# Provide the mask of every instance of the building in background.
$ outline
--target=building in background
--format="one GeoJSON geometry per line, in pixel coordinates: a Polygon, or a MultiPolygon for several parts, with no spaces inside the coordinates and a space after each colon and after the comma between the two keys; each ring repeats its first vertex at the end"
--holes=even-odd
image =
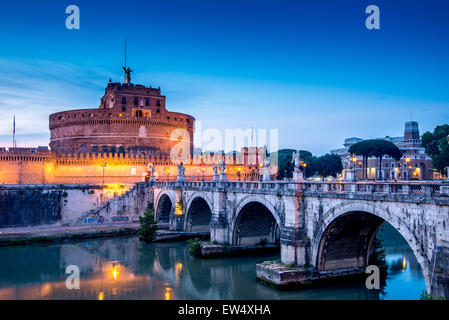
{"type": "MultiPolygon", "coordinates": [[[[421,144],[421,136],[419,132],[418,123],[414,121],[405,122],[404,136],[396,137],[387,136],[383,138],[375,138],[392,142],[402,151],[403,157],[397,161],[391,157],[385,156],[382,161],[381,175],[384,179],[391,180],[425,180],[434,178],[434,174],[432,166],[432,158],[425,153],[425,149],[421,144]]],[[[343,160],[350,156],[349,148],[354,144],[364,140],[353,136],[352,138],[345,139],[344,148],[329,151],[330,153],[340,156],[343,160]]],[[[369,179],[377,179],[379,176],[379,166],[378,159],[371,156],[368,160],[368,165],[366,169],[366,174],[369,179]]],[[[357,179],[362,179],[363,173],[362,157],[358,155],[355,165],[356,175],[357,179]]]]}

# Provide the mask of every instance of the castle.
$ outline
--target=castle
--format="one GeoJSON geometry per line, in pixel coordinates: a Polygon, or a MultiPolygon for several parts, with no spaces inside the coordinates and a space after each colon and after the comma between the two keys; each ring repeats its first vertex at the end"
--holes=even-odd
{"type": "MultiPolygon", "coordinates": [[[[177,170],[177,163],[172,160],[171,154],[176,147],[184,153],[185,176],[189,180],[211,180],[214,174],[212,165],[224,157],[227,164],[226,172],[228,180],[259,180],[263,162],[266,152],[266,148],[243,148],[241,153],[228,155],[220,154],[193,154],[193,139],[195,118],[186,114],[167,111],[166,106],[166,98],[159,89],[131,83],[130,70],[125,68],[125,83],[115,83],[110,80],[102,97],[99,108],[64,111],[49,115],[49,128],[51,133],[50,148],[0,148],[0,183],[7,184],[102,184],[115,183],[132,184],[147,179],[152,166],[156,180],[176,180],[177,170]]],[[[269,170],[274,178],[278,168],[274,166],[269,170]]]]}

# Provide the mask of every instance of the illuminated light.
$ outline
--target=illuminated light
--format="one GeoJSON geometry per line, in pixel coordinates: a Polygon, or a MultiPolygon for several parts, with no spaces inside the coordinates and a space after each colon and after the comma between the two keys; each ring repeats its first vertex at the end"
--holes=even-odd
{"type": "Polygon", "coordinates": [[[46,296],[51,293],[52,288],[51,284],[47,283],[45,283],[41,288],[41,295],[42,297],[46,296]]]}
{"type": "Polygon", "coordinates": [[[113,264],[112,266],[111,275],[114,280],[118,280],[117,279],[120,274],[119,265],[117,265],[113,264]]]}
{"type": "Polygon", "coordinates": [[[411,162],[411,158],[410,157],[406,157],[405,160],[407,163],[411,162]]]}
{"type": "Polygon", "coordinates": [[[175,207],[175,211],[174,214],[178,216],[183,215],[183,207],[181,202],[178,202],[175,207]]]}
{"type": "Polygon", "coordinates": [[[407,261],[405,257],[405,255],[402,260],[402,266],[403,270],[401,271],[404,271],[406,269],[407,265],[407,261]]]}
{"type": "Polygon", "coordinates": [[[241,171],[241,168],[238,168],[238,171],[241,171]]]}
{"type": "Polygon", "coordinates": [[[176,262],[175,265],[175,274],[177,279],[178,279],[183,269],[183,264],[180,262],[176,262]]]}
{"type": "Polygon", "coordinates": [[[357,160],[357,159],[354,155],[352,158],[353,163],[354,162],[358,161],[357,160]]]}
{"type": "Polygon", "coordinates": [[[121,117],[124,115],[122,114],[117,115],[120,117],[121,117]]]}
{"type": "Polygon", "coordinates": [[[261,163],[259,163],[259,167],[262,167],[264,165],[261,163]]]}
{"type": "Polygon", "coordinates": [[[98,300],[104,300],[104,292],[100,292],[98,296],[98,300]]]}
{"type": "Polygon", "coordinates": [[[171,288],[166,288],[166,291],[164,295],[165,296],[165,300],[171,300],[171,288]]]}

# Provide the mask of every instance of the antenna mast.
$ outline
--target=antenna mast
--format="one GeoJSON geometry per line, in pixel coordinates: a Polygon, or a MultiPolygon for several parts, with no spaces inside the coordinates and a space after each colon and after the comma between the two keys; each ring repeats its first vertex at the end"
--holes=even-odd
{"type": "Polygon", "coordinates": [[[16,147],[15,134],[15,130],[16,132],[15,127],[15,114],[13,117],[13,143],[12,145],[14,149],[16,147]]]}

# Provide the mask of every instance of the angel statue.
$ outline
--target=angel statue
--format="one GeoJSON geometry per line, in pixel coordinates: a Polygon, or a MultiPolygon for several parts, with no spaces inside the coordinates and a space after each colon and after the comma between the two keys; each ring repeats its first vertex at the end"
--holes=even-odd
{"type": "Polygon", "coordinates": [[[352,170],[354,169],[354,163],[351,156],[349,155],[348,155],[345,160],[345,164],[347,169],[352,170]]]}
{"type": "Polygon", "coordinates": [[[294,151],[292,155],[292,159],[291,163],[294,163],[294,166],[295,170],[302,170],[301,163],[302,161],[300,156],[300,152],[298,151],[294,151]]]}
{"type": "Polygon", "coordinates": [[[125,73],[125,82],[126,84],[131,83],[131,73],[134,71],[130,68],[122,67],[125,73]]]}
{"type": "Polygon", "coordinates": [[[182,163],[179,163],[177,167],[178,171],[178,176],[184,176],[185,172],[185,168],[184,168],[182,163]]]}
{"type": "Polygon", "coordinates": [[[269,159],[265,159],[263,163],[264,167],[267,169],[270,165],[271,163],[269,159]]]}
{"type": "Polygon", "coordinates": [[[222,173],[224,173],[226,168],[226,166],[224,158],[222,158],[219,163],[220,164],[221,172],[222,173]]]}

